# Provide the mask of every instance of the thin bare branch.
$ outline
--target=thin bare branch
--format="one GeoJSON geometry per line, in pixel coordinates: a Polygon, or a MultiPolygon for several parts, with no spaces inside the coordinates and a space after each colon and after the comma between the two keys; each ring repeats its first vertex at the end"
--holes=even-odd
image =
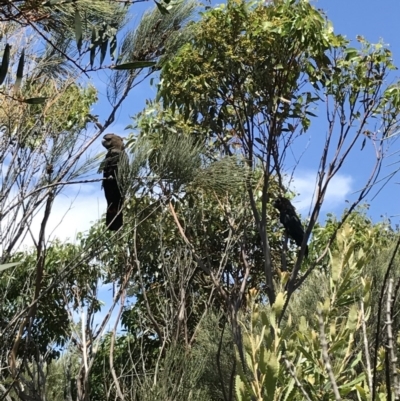
{"type": "MultiPolygon", "coordinates": [[[[388,283],[387,291],[386,314],[386,324],[388,339],[387,350],[389,351],[390,355],[392,369],[394,392],[395,399],[396,401],[400,400],[400,384],[398,374],[398,370],[397,363],[398,359],[394,348],[393,335],[393,328],[392,323],[393,323],[391,314],[392,306],[392,299],[393,279],[391,278],[388,283]]],[[[392,391],[389,388],[388,391],[392,391]]]]}
{"type": "Polygon", "coordinates": [[[296,386],[299,388],[303,395],[306,401],[311,401],[311,399],[306,391],[304,387],[299,380],[295,372],[293,364],[289,361],[285,355],[283,355],[282,358],[289,373],[295,382],[296,386]]]}
{"type": "Polygon", "coordinates": [[[325,332],[324,323],[321,311],[318,311],[318,315],[320,330],[320,340],[322,351],[322,355],[324,363],[325,368],[328,374],[330,382],[331,383],[335,398],[336,401],[341,401],[341,397],[339,391],[333,371],[331,363],[328,352],[328,344],[326,339],[325,332]]]}
{"type": "Polygon", "coordinates": [[[370,352],[367,335],[365,316],[364,307],[364,302],[362,299],[360,302],[361,319],[363,336],[364,350],[365,357],[366,361],[366,370],[369,388],[371,393],[372,389],[372,374],[370,358],[370,352]]]}

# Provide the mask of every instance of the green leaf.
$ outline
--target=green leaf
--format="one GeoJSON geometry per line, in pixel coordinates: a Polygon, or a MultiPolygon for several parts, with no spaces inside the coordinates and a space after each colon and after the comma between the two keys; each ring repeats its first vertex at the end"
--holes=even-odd
{"type": "Polygon", "coordinates": [[[78,8],[75,11],[75,34],[77,45],[77,46],[79,53],[81,52],[82,42],[82,23],[78,8]]]}
{"type": "Polygon", "coordinates": [[[1,264],[0,267],[0,271],[6,270],[7,269],[21,264],[23,262],[12,262],[14,263],[1,264]]]}
{"type": "Polygon", "coordinates": [[[275,303],[272,306],[276,314],[277,315],[279,316],[283,309],[285,302],[285,295],[283,292],[279,292],[276,297],[275,303]]]}
{"type": "Polygon", "coordinates": [[[59,3],[66,4],[71,2],[74,0],[48,0],[41,4],[44,6],[50,6],[55,5],[59,3]]]}
{"type": "Polygon", "coordinates": [[[283,399],[283,401],[287,401],[289,398],[292,399],[292,397],[289,397],[291,396],[293,391],[295,387],[295,380],[292,378],[291,378],[285,391],[285,395],[283,399]]]}
{"type": "Polygon", "coordinates": [[[8,69],[10,56],[10,45],[8,44],[6,44],[3,55],[2,62],[0,68],[0,85],[3,83],[6,77],[8,69]]]}
{"type": "MultiPolygon", "coordinates": [[[[268,358],[268,354],[264,346],[261,346],[260,348],[259,361],[258,360],[260,372],[263,374],[265,374],[267,369],[268,358]]],[[[264,326],[263,326],[264,328],[266,327],[264,326]]]]}
{"type": "Polygon", "coordinates": [[[270,21],[264,21],[262,24],[262,28],[265,32],[266,31],[270,30],[271,27],[273,27],[273,23],[270,21]]]}
{"type": "Polygon", "coordinates": [[[116,65],[110,68],[112,68],[118,70],[126,70],[137,69],[154,66],[156,63],[157,62],[149,61],[133,61],[135,62],[123,63],[125,64],[116,65]]]}
{"type": "Polygon", "coordinates": [[[42,104],[46,101],[47,97],[35,97],[37,98],[33,98],[23,99],[22,102],[29,104],[42,104]]]}
{"type": "Polygon", "coordinates": [[[94,64],[95,59],[97,43],[97,31],[95,27],[93,27],[92,30],[91,42],[90,49],[90,63],[92,69],[94,64]]]}
{"type": "Polygon", "coordinates": [[[236,375],[235,386],[235,388],[237,400],[242,401],[243,401],[244,398],[243,397],[245,393],[245,387],[244,383],[241,379],[239,375],[236,375]]]}
{"type": "Polygon", "coordinates": [[[364,388],[357,384],[356,386],[355,384],[356,391],[357,389],[358,394],[362,401],[367,401],[368,399],[367,394],[364,388]]]}
{"type": "Polygon", "coordinates": [[[16,76],[16,81],[14,86],[14,90],[17,91],[18,91],[21,85],[23,76],[24,60],[25,53],[23,48],[21,54],[18,65],[16,76]]]}
{"type": "Polygon", "coordinates": [[[340,390],[350,389],[361,382],[365,380],[365,373],[362,373],[353,380],[349,382],[347,382],[339,387],[340,390]]]}
{"type": "Polygon", "coordinates": [[[277,380],[279,372],[279,365],[278,360],[275,354],[271,353],[267,365],[267,369],[265,385],[266,386],[267,394],[269,399],[274,399],[274,395],[275,393],[277,380]]]}
{"type": "Polygon", "coordinates": [[[110,54],[111,60],[115,61],[114,60],[116,56],[117,40],[117,38],[115,34],[111,37],[110,44],[110,54]]]}
{"type": "Polygon", "coordinates": [[[101,66],[105,58],[107,50],[108,44],[108,38],[101,43],[100,50],[100,66],[101,66]]]}
{"type": "Polygon", "coordinates": [[[350,308],[349,312],[349,316],[346,325],[346,327],[352,331],[355,331],[356,328],[358,323],[358,310],[356,305],[352,305],[350,308]]]}
{"type": "Polygon", "coordinates": [[[166,7],[162,5],[162,4],[155,0],[154,0],[158,9],[162,15],[166,15],[170,13],[169,12],[166,7]]]}
{"type": "Polygon", "coordinates": [[[306,357],[308,361],[313,362],[314,362],[314,359],[312,355],[307,351],[306,350],[306,349],[300,346],[298,346],[298,350],[306,357]]]}
{"type": "Polygon", "coordinates": [[[347,344],[345,340],[346,339],[341,338],[333,344],[331,346],[329,349],[330,352],[332,353],[338,350],[344,349],[347,344]]]}

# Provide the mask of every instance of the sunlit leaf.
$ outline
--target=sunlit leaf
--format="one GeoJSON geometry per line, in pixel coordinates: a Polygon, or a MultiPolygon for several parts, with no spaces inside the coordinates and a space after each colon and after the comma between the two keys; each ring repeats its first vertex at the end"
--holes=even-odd
{"type": "Polygon", "coordinates": [[[279,363],[277,357],[274,353],[270,353],[269,359],[267,363],[267,370],[266,375],[268,379],[267,379],[265,383],[268,396],[269,399],[274,399],[274,395],[276,390],[276,385],[279,372],[279,363]]]}
{"type": "Polygon", "coordinates": [[[21,264],[23,262],[12,262],[14,263],[1,264],[0,267],[0,271],[2,271],[12,267],[14,267],[21,264]]]}
{"type": "Polygon", "coordinates": [[[282,312],[285,302],[285,295],[283,292],[279,292],[276,297],[275,303],[273,304],[273,308],[277,315],[280,315],[281,311],[282,312]]]}

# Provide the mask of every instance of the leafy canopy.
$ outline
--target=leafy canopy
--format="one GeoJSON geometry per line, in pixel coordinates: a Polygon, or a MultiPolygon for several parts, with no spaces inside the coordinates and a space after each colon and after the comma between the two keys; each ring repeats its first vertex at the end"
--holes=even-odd
{"type": "Polygon", "coordinates": [[[178,107],[188,115],[189,111],[197,110],[200,115],[217,130],[223,129],[220,117],[215,125],[212,121],[214,116],[231,116],[227,123],[234,126],[236,117],[229,106],[238,98],[247,104],[249,109],[245,112],[255,115],[261,111],[283,120],[288,117],[301,117],[304,130],[308,127],[307,108],[312,104],[312,98],[299,93],[306,79],[313,82],[326,78],[330,61],[325,53],[332,48],[344,45],[346,40],[334,34],[331,25],[325,20],[323,15],[306,2],[286,1],[273,6],[264,6],[257,2],[245,2],[236,0],[206,12],[196,26],[196,40],[183,46],[177,55],[167,63],[162,72],[159,95],[167,106],[178,107]]]}

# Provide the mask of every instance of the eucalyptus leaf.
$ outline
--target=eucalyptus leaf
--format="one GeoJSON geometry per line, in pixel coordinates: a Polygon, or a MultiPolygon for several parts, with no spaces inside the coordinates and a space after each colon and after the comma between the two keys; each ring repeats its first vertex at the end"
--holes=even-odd
{"type": "Polygon", "coordinates": [[[52,6],[58,4],[66,4],[72,2],[72,0],[49,0],[42,3],[43,6],[52,6]]]}
{"type": "Polygon", "coordinates": [[[117,38],[115,34],[111,37],[110,44],[110,48],[109,48],[111,60],[113,60],[114,61],[116,56],[117,42],[117,38]]]}
{"type": "Polygon", "coordinates": [[[153,66],[157,63],[153,61],[134,61],[132,62],[126,63],[118,65],[113,66],[112,68],[118,70],[126,70],[139,69],[153,66]]]}
{"type": "Polygon", "coordinates": [[[90,51],[90,63],[92,69],[94,64],[95,59],[97,43],[97,31],[95,27],[93,27],[92,30],[91,40],[90,51]]]}
{"type": "Polygon", "coordinates": [[[155,3],[158,9],[162,15],[170,14],[169,13],[169,12],[166,7],[162,5],[162,4],[155,0],[155,3]]]}
{"type": "Polygon", "coordinates": [[[101,66],[105,58],[107,50],[108,44],[108,39],[106,39],[101,43],[100,50],[100,66],[101,66]]]}
{"type": "Polygon", "coordinates": [[[3,55],[2,62],[0,68],[0,85],[3,83],[6,77],[9,65],[10,55],[10,47],[12,47],[8,44],[6,44],[3,55]]]}
{"type": "Polygon", "coordinates": [[[47,97],[37,97],[33,98],[23,99],[22,102],[29,104],[43,104],[47,99],[47,97]]]}
{"type": "Polygon", "coordinates": [[[20,87],[22,82],[23,74],[24,62],[25,54],[25,50],[23,49],[20,57],[17,69],[16,77],[16,81],[14,87],[15,91],[19,90],[20,87]]]}
{"type": "Polygon", "coordinates": [[[0,271],[3,271],[9,268],[14,267],[21,264],[23,262],[12,262],[14,263],[1,264],[0,267],[0,271]]]}
{"type": "Polygon", "coordinates": [[[77,45],[77,46],[79,53],[81,52],[82,42],[82,23],[80,14],[78,9],[76,9],[75,12],[75,34],[77,45]]]}

